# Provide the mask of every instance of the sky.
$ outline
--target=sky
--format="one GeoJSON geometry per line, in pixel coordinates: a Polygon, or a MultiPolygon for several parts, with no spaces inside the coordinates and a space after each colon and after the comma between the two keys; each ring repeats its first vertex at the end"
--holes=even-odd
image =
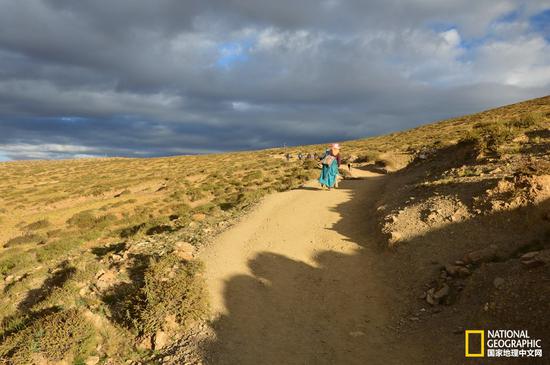
{"type": "Polygon", "coordinates": [[[410,128],[421,124],[550,94],[550,5],[549,1],[485,0],[270,0],[0,0],[0,160],[74,158],[100,156],[140,157],[206,153],[336,141],[359,138],[410,128]]]}

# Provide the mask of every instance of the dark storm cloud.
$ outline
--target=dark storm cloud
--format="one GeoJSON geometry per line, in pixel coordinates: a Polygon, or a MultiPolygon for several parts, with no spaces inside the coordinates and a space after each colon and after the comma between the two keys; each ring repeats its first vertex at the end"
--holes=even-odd
{"type": "Polygon", "coordinates": [[[0,0],[0,158],[38,158],[101,155],[143,156],[223,151],[356,138],[415,126],[421,123],[547,94],[550,84],[550,50],[544,28],[532,23],[546,10],[544,1],[420,1],[376,0],[274,1],[236,0],[232,1],[120,0],[71,1],[67,0],[0,0]]]}

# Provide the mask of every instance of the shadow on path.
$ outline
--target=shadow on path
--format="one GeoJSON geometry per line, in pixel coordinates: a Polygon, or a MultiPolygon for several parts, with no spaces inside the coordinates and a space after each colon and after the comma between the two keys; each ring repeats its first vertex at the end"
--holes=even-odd
{"type": "MultiPolygon", "coordinates": [[[[340,189],[350,193],[350,200],[333,208],[341,217],[334,227],[320,228],[341,232],[340,245],[349,245],[348,240],[357,245],[351,254],[330,250],[317,251],[311,264],[295,260],[280,254],[261,252],[248,261],[251,275],[235,275],[226,282],[224,293],[227,314],[223,314],[212,323],[218,339],[207,346],[208,362],[212,364],[390,364],[404,364],[414,355],[409,349],[400,349],[399,344],[391,342],[388,326],[390,320],[387,299],[392,297],[383,283],[383,273],[378,272],[376,255],[381,251],[373,238],[375,221],[369,217],[374,211],[374,205],[383,182],[384,177],[371,177],[364,180],[342,181],[340,189]]],[[[297,244],[302,244],[304,237],[296,237],[297,244]]],[[[318,192],[321,198],[331,192],[318,192]]]]}

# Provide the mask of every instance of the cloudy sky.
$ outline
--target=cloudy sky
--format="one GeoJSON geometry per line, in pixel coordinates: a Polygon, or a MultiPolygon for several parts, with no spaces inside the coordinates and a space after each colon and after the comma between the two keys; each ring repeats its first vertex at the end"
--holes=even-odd
{"type": "Polygon", "coordinates": [[[0,0],[0,160],[36,158],[63,158],[89,156],[152,156],[237,150],[351,139],[407,128],[423,123],[550,94],[550,6],[548,0],[517,1],[513,0],[194,0],[0,0]]]}

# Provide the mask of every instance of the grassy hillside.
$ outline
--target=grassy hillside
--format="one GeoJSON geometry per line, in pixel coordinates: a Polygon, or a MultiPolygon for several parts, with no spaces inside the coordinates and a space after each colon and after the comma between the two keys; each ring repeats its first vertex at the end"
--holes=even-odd
{"type": "MultiPolygon", "coordinates": [[[[94,318],[101,331],[93,331],[79,317],[74,331],[96,333],[91,338],[83,333],[81,339],[75,338],[66,351],[74,360],[83,359],[101,343],[107,343],[101,352],[107,357],[123,359],[134,356],[131,342],[111,343],[110,336],[142,339],[155,333],[167,316],[172,315],[177,325],[185,327],[186,323],[203,315],[206,309],[197,276],[201,266],[192,260],[192,250],[225,226],[265,194],[292,188],[311,178],[315,163],[289,162],[266,151],[217,155],[146,159],[102,159],[63,161],[25,161],[0,164],[0,289],[3,293],[0,303],[0,337],[4,340],[0,347],[0,358],[7,356],[19,363],[29,361],[33,351],[27,344],[33,335],[28,328],[55,326],[77,311],[94,318]],[[179,265],[168,283],[160,282],[154,272],[179,265]],[[156,290],[169,291],[175,298],[162,300],[154,299],[156,290]],[[165,256],[179,247],[181,256],[165,256]]],[[[49,342],[55,343],[63,333],[58,331],[47,331],[34,346],[42,350],[49,342]]],[[[65,354],[45,351],[44,356],[56,359],[65,354]]]]}
{"type": "MultiPolygon", "coordinates": [[[[318,173],[315,161],[296,159],[298,153],[321,153],[325,146],[316,145],[227,154],[144,159],[92,159],[61,161],[27,161],[0,163],[0,289],[3,294],[0,300],[0,357],[7,363],[37,362],[41,359],[60,360],[76,363],[98,356],[99,362],[109,358],[115,363],[138,360],[163,347],[172,334],[179,333],[208,311],[200,276],[201,266],[194,258],[195,249],[232,222],[265,194],[294,188],[318,173]],[[293,155],[289,162],[283,155],[287,153],[293,155]]],[[[344,157],[358,162],[401,165],[405,162],[419,163],[463,140],[469,142],[481,156],[501,160],[515,156],[531,156],[541,161],[548,158],[549,96],[472,115],[452,119],[393,134],[342,143],[344,157]]],[[[442,173],[426,182],[418,178],[413,184],[438,183],[450,176],[442,173]]],[[[456,165],[457,179],[476,172],[468,170],[471,166],[456,165]]],[[[387,204],[398,206],[399,196],[387,204]]]]}

